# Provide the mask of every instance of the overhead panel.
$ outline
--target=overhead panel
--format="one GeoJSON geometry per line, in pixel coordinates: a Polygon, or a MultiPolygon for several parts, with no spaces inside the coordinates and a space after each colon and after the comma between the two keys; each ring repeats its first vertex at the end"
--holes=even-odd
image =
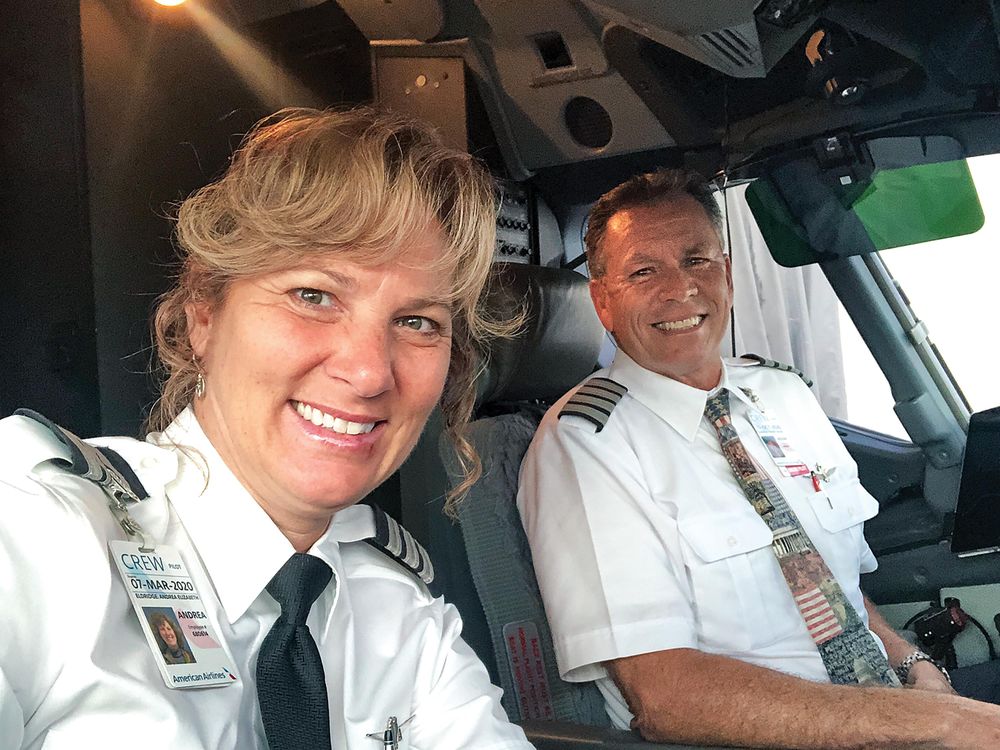
{"type": "Polygon", "coordinates": [[[582,0],[598,16],[629,28],[644,36],[735,78],[762,78],[778,59],[788,51],[815,16],[811,13],[789,28],[757,23],[754,12],[759,0],[734,0],[712,3],[701,0],[673,0],[669,2],[649,2],[645,0],[582,0]]]}
{"type": "Polygon", "coordinates": [[[370,40],[384,40],[415,39],[421,41],[428,41],[441,33],[444,25],[445,17],[442,0],[336,0],[362,33],[370,40]]]}
{"type": "MultiPolygon", "coordinates": [[[[472,66],[482,85],[490,90],[483,98],[494,98],[499,110],[490,114],[515,176],[525,177],[538,168],[673,145],[672,139],[621,77],[608,63],[600,44],[600,24],[578,3],[562,0],[510,2],[506,0],[476,0],[477,19],[469,18],[467,28],[477,27],[472,42],[477,53],[472,66]]],[[[457,27],[464,26],[462,17],[455,19],[457,27]]]]}

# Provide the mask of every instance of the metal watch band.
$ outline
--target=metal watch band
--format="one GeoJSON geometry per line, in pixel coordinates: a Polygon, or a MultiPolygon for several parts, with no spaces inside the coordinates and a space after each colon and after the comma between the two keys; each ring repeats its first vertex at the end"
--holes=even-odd
{"type": "Polygon", "coordinates": [[[951,685],[951,678],[946,668],[927,654],[919,650],[916,650],[903,659],[895,669],[897,675],[902,684],[907,684],[909,673],[912,668],[917,662],[926,661],[935,666],[947,680],[949,685],[951,685]]]}

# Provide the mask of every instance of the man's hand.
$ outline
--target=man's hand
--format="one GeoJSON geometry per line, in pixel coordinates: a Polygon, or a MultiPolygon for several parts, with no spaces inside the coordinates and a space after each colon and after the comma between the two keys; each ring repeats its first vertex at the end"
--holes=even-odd
{"type": "MultiPolygon", "coordinates": [[[[886,649],[890,663],[894,667],[901,663],[915,649],[914,645],[900,637],[896,631],[888,624],[871,601],[866,596],[864,601],[869,617],[871,630],[881,639],[886,649]]],[[[956,693],[939,669],[927,661],[918,661],[910,668],[906,686],[918,690],[951,694],[956,693]]]]}
{"type": "Polygon", "coordinates": [[[906,686],[914,689],[945,693],[956,693],[938,668],[926,661],[917,661],[910,669],[906,686]]]}

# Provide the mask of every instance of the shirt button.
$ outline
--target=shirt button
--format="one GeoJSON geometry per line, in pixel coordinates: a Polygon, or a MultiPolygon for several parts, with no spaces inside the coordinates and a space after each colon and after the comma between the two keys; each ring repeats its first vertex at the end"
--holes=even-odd
{"type": "Polygon", "coordinates": [[[738,540],[735,536],[731,536],[727,538],[727,543],[729,547],[733,547],[737,546],[738,542],[738,540]]]}
{"type": "Polygon", "coordinates": [[[146,457],[140,460],[140,466],[145,469],[152,469],[156,467],[157,463],[157,459],[153,457],[146,457]]]}

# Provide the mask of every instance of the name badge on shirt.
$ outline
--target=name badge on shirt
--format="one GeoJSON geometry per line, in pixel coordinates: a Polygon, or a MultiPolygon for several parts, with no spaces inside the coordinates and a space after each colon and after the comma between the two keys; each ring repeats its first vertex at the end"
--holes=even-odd
{"type": "Polygon", "coordinates": [[[153,549],[147,549],[138,543],[112,539],[109,543],[112,558],[121,576],[142,629],[167,687],[175,689],[226,686],[238,681],[232,661],[210,624],[203,604],[178,550],[166,545],[158,545],[153,549]]]}
{"type": "Polygon", "coordinates": [[[775,419],[761,412],[749,410],[748,418],[755,432],[775,464],[779,467],[782,474],[786,476],[798,476],[810,474],[808,466],[804,463],[790,443],[781,426],[775,419]]]}

